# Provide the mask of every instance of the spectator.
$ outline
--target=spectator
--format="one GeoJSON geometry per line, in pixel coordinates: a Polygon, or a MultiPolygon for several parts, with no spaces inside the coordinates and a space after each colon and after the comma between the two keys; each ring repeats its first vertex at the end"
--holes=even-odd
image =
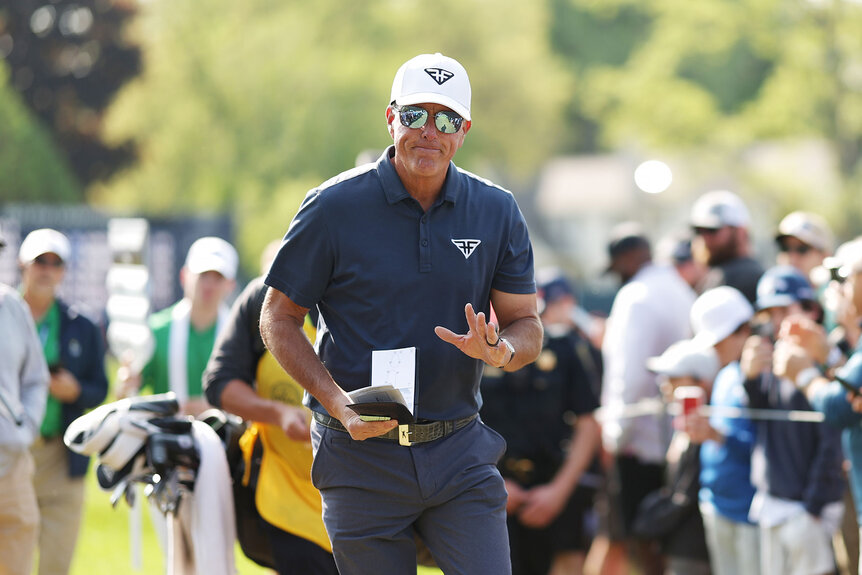
{"type": "MultiPolygon", "coordinates": [[[[844,507],[842,500],[845,486],[841,468],[842,458],[838,429],[822,423],[766,419],[757,421],[757,440],[752,458],[752,480],[757,489],[749,516],[759,524],[761,535],[761,568],[764,575],[796,574],[803,575],[832,573],[835,567],[831,543],[833,535],[840,525],[844,507]]],[[[773,374],[772,363],[773,345],[769,338],[755,335],[746,342],[741,364],[751,408],[811,411],[811,406],[803,393],[795,388],[792,381],[773,374]]],[[[818,322],[822,315],[812,286],[800,272],[791,266],[777,266],[766,271],[758,284],[757,307],[768,315],[772,333],[778,333],[780,324],[788,318],[799,317],[818,322]]]]}
{"type": "Polygon", "coordinates": [[[591,466],[600,443],[600,428],[592,413],[599,406],[592,383],[600,377],[600,366],[591,346],[572,324],[572,316],[576,301],[572,287],[563,275],[537,274],[545,338],[542,350],[537,361],[514,372],[508,372],[489,366],[485,369],[481,387],[484,402],[481,413],[483,420],[506,439],[508,449],[498,465],[508,490],[507,519],[514,575],[580,574],[591,539],[586,523],[598,478],[591,466]]]}
{"type": "Polygon", "coordinates": [[[485,363],[512,372],[535,360],[541,350],[542,330],[536,307],[532,249],[524,219],[511,193],[457,168],[451,161],[471,128],[470,85],[465,69],[456,61],[438,53],[420,55],[406,62],[396,73],[386,111],[387,127],[394,142],[376,162],[348,171],[309,192],[291,226],[265,280],[269,287],[261,318],[261,332],[268,348],[291,376],[305,388],[312,411],[313,479],[322,496],[325,522],[340,574],[416,571],[415,531],[422,537],[443,572],[504,574],[511,572],[505,517],[506,492],[496,464],[504,449],[504,440],[478,420],[480,374],[485,363]],[[406,388],[413,389],[415,422],[367,421],[347,406],[353,402],[347,393],[384,379],[371,357],[414,356],[406,364],[406,388]],[[315,349],[310,345],[300,326],[311,307],[320,309],[321,319],[315,349]],[[486,321],[492,302],[500,324],[486,321]]]}
{"type": "Polygon", "coordinates": [[[779,251],[777,258],[778,265],[788,265],[794,267],[809,280],[813,282],[812,271],[823,263],[824,259],[832,254],[834,247],[834,238],[828,225],[822,217],[813,213],[801,211],[797,211],[789,214],[783,218],[779,224],[775,238],[779,251]]]}
{"type": "Polygon", "coordinates": [[[689,431],[691,425],[685,399],[675,400],[675,396],[686,395],[697,404],[708,399],[719,364],[718,356],[714,348],[694,345],[691,340],[683,340],[670,346],[661,356],[650,358],[647,363],[649,369],[660,376],[662,390],[668,403],[675,402],[685,410],[674,421],[675,432],[666,456],[667,478],[665,486],[646,497],[639,509],[635,530],[646,535],[652,535],[660,539],[666,560],[665,575],[710,575],[710,565],[703,524],[698,507],[700,460],[700,441],[690,438],[689,431]]]}
{"type": "Polygon", "coordinates": [[[689,286],[695,289],[702,280],[707,271],[705,264],[693,257],[691,236],[672,236],[661,241],[657,249],[657,262],[666,265],[672,265],[689,286]]]}
{"type": "Polygon", "coordinates": [[[202,375],[215,343],[216,336],[227,320],[228,310],[224,301],[234,291],[238,260],[236,250],[225,240],[214,237],[204,237],[195,241],[190,248],[179,277],[185,296],[174,305],[151,316],[150,325],[155,341],[155,350],[139,376],[123,371],[121,394],[125,397],[146,388],[153,393],[175,392],[184,414],[197,415],[209,407],[202,390],[202,375]]]}
{"type": "MultiPolygon", "coordinates": [[[[212,405],[240,416],[252,423],[240,441],[246,462],[251,462],[256,443],[260,443],[261,459],[255,492],[255,504],[260,515],[264,533],[268,537],[273,560],[280,575],[337,575],[328,537],[321,519],[322,511],[320,495],[311,483],[311,470],[312,457],[309,432],[310,412],[301,405],[303,389],[285,373],[264,346],[259,329],[260,314],[267,288],[261,277],[249,284],[233,305],[230,317],[219,337],[204,375],[204,385],[207,398],[212,405]]],[[[306,321],[306,332],[313,338],[314,328],[306,321]]]]}
{"type": "MultiPolygon", "coordinates": [[[[0,347],[0,572],[9,575],[31,575],[34,556],[39,534],[39,511],[34,483],[34,464],[29,448],[38,435],[40,423],[43,419],[50,375],[31,314],[14,289],[4,284],[0,284],[0,333],[4,334],[3,343],[0,347]]],[[[0,251],[5,247],[5,239],[0,232],[0,251]]]]}
{"type": "MultiPolygon", "coordinates": [[[[777,346],[775,354],[775,373],[792,381],[804,392],[814,408],[824,414],[827,423],[842,428],[845,453],[851,464],[850,469],[851,485],[858,515],[862,494],[862,412],[862,403],[859,392],[862,386],[862,340],[857,341],[855,349],[845,365],[839,368],[832,374],[825,375],[821,370],[821,363],[817,358],[826,343],[826,333],[814,322],[805,318],[796,317],[784,322],[778,335],[782,345],[777,346]]],[[[858,239],[844,245],[839,250],[842,259],[837,276],[843,282],[841,294],[847,306],[848,314],[858,323],[862,322],[862,240],[858,239]]]]}
{"type": "Polygon", "coordinates": [[[741,291],[752,304],[755,300],[757,282],[763,272],[763,268],[751,255],[751,240],[749,234],[750,216],[747,208],[738,196],[728,191],[720,190],[706,193],[694,203],[690,217],[690,224],[695,234],[692,247],[695,258],[705,263],[710,269],[697,288],[698,293],[702,293],[709,289],[723,285],[734,287],[741,291]]]}
{"type": "Polygon", "coordinates": [[[691,311],[691,321],[697,345],[715,348],[721,369],[716,377],[710,396],[710,405],[718,411],[707,419],[696,416],[687,417],[688,433],[692,441],[702,444],[700,455],[701,463],[699,505],[707,539],[711,567],[715,575],[758,575],[760,571],[760,550],[758,529],[747,517],[755,491],[751,483],[751,459],[756,429],[750,419],[728,416],[725,409],[735,410],[748,405],[739,362],[746,340],[750,334],[749,323],[754,313],[752,306],[741,292],[729,286],[721,286],[707,291],[696,299],[691,311]]]}
{"type": "Polygon", "coordinates": [[[49,393],[38,437],[31,448],[35,466],[34,483],[39,506],[39,575],[64,575],[70,571],[82,517],[85,486],[84,479],[90,458],[69,450],[62,441],[67,426],[88,409],[98,406],[107,396],[108,383],[104,368],[105,347],[101,330],[75,308],[68,305],[57,296],[71,254],[71,245],[64,235],[54,229],[40,229],[29,233],[20,246],[21,292],[33,316],[50,373],[49,393]]]}
{"type": "MultiPolygon", "coordinates": [[[[671,267],[653,265],[649,241],[636,224],[624,223],[614,228],[608,249],[611,262],[608,269],[618,274],[624,283],[615,298],[609,315],[603,344],[604,372],[601,401],[602,406],[612,413],[627,404],[659,396],[656,376],[645,367],[647,358],[659,355],[673,343],[690,336],[689,311],[696,294],[671,267]]],[[[651,541],[636,541],[631,535],[631,525],[643,496],[661,487],[664,481],[664,462],[670,438],[669,423],[663,418],[610,418],[605,420],[602,425],[603,445],[613,459],[609,482],[615,488],[609,492],[609,517],[622,518],[619,525],[611,521],[610,543],[604,563],[611,569],[624,569],[627,541],[636,544],[640,561],[646,574],[659,573],[664,569],[651,541]]]]}

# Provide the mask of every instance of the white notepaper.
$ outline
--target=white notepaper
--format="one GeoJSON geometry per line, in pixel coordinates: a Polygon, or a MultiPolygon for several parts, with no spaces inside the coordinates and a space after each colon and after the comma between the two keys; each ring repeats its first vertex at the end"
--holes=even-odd
{"type": "Polygon", "coordinates": [[[391,386],[401,392],[406,405],[412,414],[414,409],[415,379],[416,369],[416,347],[388,350],[372,350],[371,386],[391,386]]]}

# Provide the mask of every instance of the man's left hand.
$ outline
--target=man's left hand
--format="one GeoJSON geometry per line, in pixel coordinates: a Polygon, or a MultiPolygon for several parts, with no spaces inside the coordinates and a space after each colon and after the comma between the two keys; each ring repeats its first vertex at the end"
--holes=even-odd
{"type": "Polygon", "coordinates": [[[457,334],[442,326],[435,327],[435,333],[443,340],[455,346],[468,356],[481,360],[490,365],[497,367],[503,365],[509,353],[508,348],[500,343],[500,336],[498,332],[498,326],[492,322],[487,322],[484,312],[476,313],[469,302],[465,307],[465,314],[469,329],[468,333],[463,335],[457,334]]]}

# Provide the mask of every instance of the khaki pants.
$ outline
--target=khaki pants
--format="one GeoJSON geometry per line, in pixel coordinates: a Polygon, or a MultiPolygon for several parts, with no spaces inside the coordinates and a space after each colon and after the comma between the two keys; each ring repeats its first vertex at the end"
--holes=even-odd
{"type": "Polygon", "coordinates": [[[7,473],[0,477],[0,575],[30,575],[38,536],[39,512],[32,482],[34,467],[30,453],[25,451],[13,461],[7,473]]]}
{"type": "Polygon", "coordinates": [[[82,513],[84,494],[84,478],[69,478],[68,473],[68,454],[61,438],[38,440],[31,450],[35,462],[36,470],[34,481],[40,516],[39,533],[39,575],[66,575],[70,569],[78,536],[82,513]]]}

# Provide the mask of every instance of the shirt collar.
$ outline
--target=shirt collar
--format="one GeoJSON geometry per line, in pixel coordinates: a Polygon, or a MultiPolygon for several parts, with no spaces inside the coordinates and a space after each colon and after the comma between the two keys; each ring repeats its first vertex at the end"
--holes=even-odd
{"type": "MultiPolygon", "coordinates": [[[[403,185],[390,159],[394,157],[395,149],[393,144],[385,150],[377,162],[377,172],[383,184],[383,189],[387,202],[392,205],[411,196],[403,185]]],[[[452,161],[450,161],[441,196],[443,200],[455,204],[462,188],[463,176],[452,161]]]]}

